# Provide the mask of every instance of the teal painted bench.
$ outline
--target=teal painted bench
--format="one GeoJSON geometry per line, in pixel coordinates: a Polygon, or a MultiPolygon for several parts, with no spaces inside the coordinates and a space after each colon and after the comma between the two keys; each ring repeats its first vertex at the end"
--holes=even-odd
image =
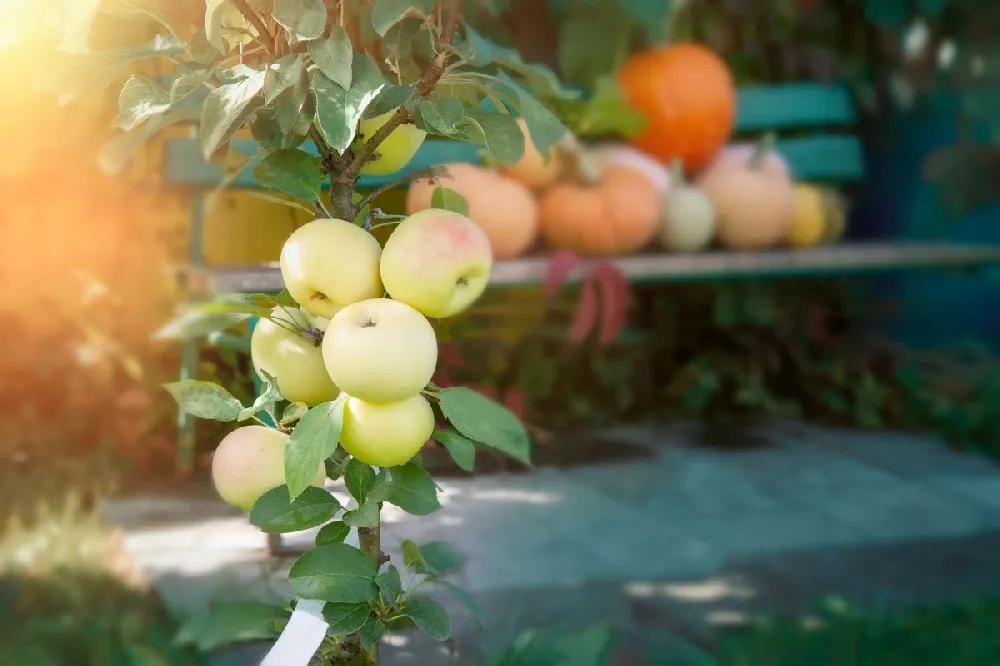
{"type": "MultiPolygon", "coordinates": [[[[779,277],[856,274],[931,267],[963,269],[980,268],[1000,263],[1000,246],[964,245],[944,243],[920,244],[887,243],[875,244],[845,244],[807,249],[779,249],[754,253],[715,251],[692,255],[652,253],[617,258],[613,262],[635,283],[663,283],[739,277],[779,277]]],[[[844,87],[813,84],[799,84],[774,87],[750,87],[739,90],[736,137],[745,137],[772,130],[779,132],[778,148],[798,180],[848,187],[865,176],[864,152],[860,140],[853,132],[857,119],[852,97],[844,87]]],[[[221,182],[224,172],[204,161],[196,139],[174,138],[165,142],[164,184],[191,191],[193,203],[189,265],[185,269],[188,284],[200,285],[201,294],[275,292],[283,289],[277,264],[220,268],[205,265],[201,243],[205,194],[221,182]]],[[[428,140],[406,168],[392,177],[363,178],[359,188],[369,190],[426,167],[446,162],[478,162],[479,146],[443,140],[428,140]]],[[[495,287],[538,284],[543,281],[549,258],[542,255],[497,262],[490,283],[495,287]]],[[[186,469],[193,463],[194,421],[183,413],[179,417],[179,464],[186,469]]],[[[189,341],[183,345],[181,378],[193,378],[197,368],[200,341],[189,341]]],[[[207,343],[245,352],[250,348],[248,338],[227,333],[208,336],[207,343]]],[[[257,188],[250,167],[230,187],[257,188]]],[[[234,142],[234,149],[253,154],[253,142],[234,142]]]]}

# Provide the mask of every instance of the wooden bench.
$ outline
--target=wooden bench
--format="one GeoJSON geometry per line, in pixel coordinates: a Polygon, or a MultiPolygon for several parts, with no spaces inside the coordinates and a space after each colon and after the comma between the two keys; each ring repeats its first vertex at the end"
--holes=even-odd
{"type": "MultiPolygon", "coordinates": [[[[635,283],[687,282],[736,277],[780,277],[857,274],[933,267],[968,270],[1000,264],[1000,246],[966,245],[946,243],[847,243],[806,249],[779,249],[763,252],[714,251],[693,255],[653,253],[615,258],[614,263],[635,283]]],[[[740,89],[736,127],[737,139],[770,130],[779,132],[778,150],[784,156],[797,180],[847,187],[865,177],[864,155],[860,139],[853,132],[857,118],[851,96],[844,87],[813,84],[740,89]]],[[[185,276],[194,296],[239,292],[277,292],[283,287],[277,263],[224,268],[205,265],[201,241],[206,193],[219,185],[224,173],[203,160],[196,139],[172,138],[165,144],[164,181],[168,187],[183,188],[192,194],[191,251],[185,276]]],[[[427,140],[413,161],[394,178],[443,162],[478,162],[478,146],[451,141],[427,140]]],[[[549,260],[544,255],[497,262],[489,283],[495,287],[540,284],[549,260]]],[[[179,414],[179,465],[186,470],[193,464],[194,424],[190,416],[179,414]]],[[[188,341],[183,344],[181,378],[193,378],[197,370],[200,341],[188,341]]],[[[209,335],[207,343],[248,352],[249,338],[230,333],[209,335]]],[[[257,188],[249,167],[229,186],[233,188],[257,188]]],[[[363,178],[359,189],[370,190],[388,182],[391,178],[363,178]]],[[[254,142],[236,142],[233,148],[253,154],[254,142]]]]}

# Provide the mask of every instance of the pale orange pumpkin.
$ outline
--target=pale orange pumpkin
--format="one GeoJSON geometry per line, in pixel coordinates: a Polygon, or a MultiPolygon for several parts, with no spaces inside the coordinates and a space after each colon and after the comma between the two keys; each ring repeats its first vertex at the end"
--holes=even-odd
{"type": "Polygon", "coordinates": [[[433,192],[439,186],[455,191],[464,197],[469,205],[468,217],[484,230],[490,240],[495,259],[512,258],[521,255],[531,247],[537,236],[539,221],[538,205],[533,194],[522,184],[495,171],[467,163],[442,164],[445,175],[433,182],[428,179],[417,179],[412,182],[407,193],[406,208],[408,215],[431,207],[433,192]]]}
{"type": "MultiPolygon", "coordinates": [[[[710,170],[723,164],[736,163],[740,165],[746,165],[753,157],[758,148],[759,143],[744,141],[731,143],[722,148],[705,170],[710,170]]],[[[766,171],[782,177],[791,177],[791,171],[785,158],[776,150],[770,149],[763,157],[759,168],[766,171]]]]}
{"type": "Polygon", "coordinates": [[[565,151],[576,149],[575,140],[570,136],[550,149],[547,156],[543,156],[533,143],[524,118],[518,118],[517,122],[524,136],[525,148],[521,159],[512,165],[499,164],[498,168],[500,172],[536,191],[544,190],[556,183],[561,177],[566,167],[565,151]]]}
{"type": "Polygon", "coordinates": [[[723,246],[740,250],[760,250],[778,245],[785,239],[792,221],[794,209],[794,183],[783,170],[766,167],[765,158],[773,144],[773,136],[766,136],[747,161],[743,162],[732,159],[721,161],[703,172],[697,180],[698,187],[707,194],[715,207],[717,218],[716,236],[723,246]]]}
{"type": "Polygon", "coordinates": [[[589,173],[576,182],[570,181],[557,184],[541,195],[539,202],[541,233],[552,246],[586,255],[618,255],[636,252],[646,246],[655,234],[661,213],[661,194],[659,188],[648,177],[634,169],[615,164],[595,164],[589,165],[589,173]]]}

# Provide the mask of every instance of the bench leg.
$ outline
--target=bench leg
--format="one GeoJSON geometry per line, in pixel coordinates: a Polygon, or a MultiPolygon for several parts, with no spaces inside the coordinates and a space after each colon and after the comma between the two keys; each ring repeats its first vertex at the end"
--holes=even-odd
{"type": "MultiPolygon", "coordinates": [[[[178,447],[177,458],[178,471],[184,474],[188,474],[194,469],[195,439],[195,418],[182,410],[178,410],[177,424],[178,434],[178,447]]],[[[199,340],[184,340],[181,346],[181,357],[180,380],[196,379],[199,359],[199,340]]]]}

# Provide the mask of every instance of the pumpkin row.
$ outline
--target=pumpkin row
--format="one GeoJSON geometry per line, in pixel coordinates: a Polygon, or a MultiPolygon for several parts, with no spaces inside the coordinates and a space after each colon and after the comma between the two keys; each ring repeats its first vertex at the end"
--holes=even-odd
{"type": "Polygon", "coordinates": [[[535,148],[522,121],[526,152],[517,164],[492,166],[457,163],[441,165],[442,177],[416,180],[409,187],[406,204],[408,215],[430,207],[434,190],[439,185],[461,194],[469,204],[468,216],[487,232],[498,260],[524,255],[542,239],[552,247],[592,256],[633,254],[655,244],[669,251],[688,252],[703,250],[714,243],[733,249],[756,250],[783,244],[806,246],[837,239],[844,229],[845,205],[836,191],[794,182],[785,161],[774,151],[772,136],[764,137],[759,144],[734,144],[725,147],[690,183],[685,179],[681,160],[675,158],[669,168],[637,147],[621,144],[582,146],[571,135],[552,150],[546,161],[535,148]]]}

